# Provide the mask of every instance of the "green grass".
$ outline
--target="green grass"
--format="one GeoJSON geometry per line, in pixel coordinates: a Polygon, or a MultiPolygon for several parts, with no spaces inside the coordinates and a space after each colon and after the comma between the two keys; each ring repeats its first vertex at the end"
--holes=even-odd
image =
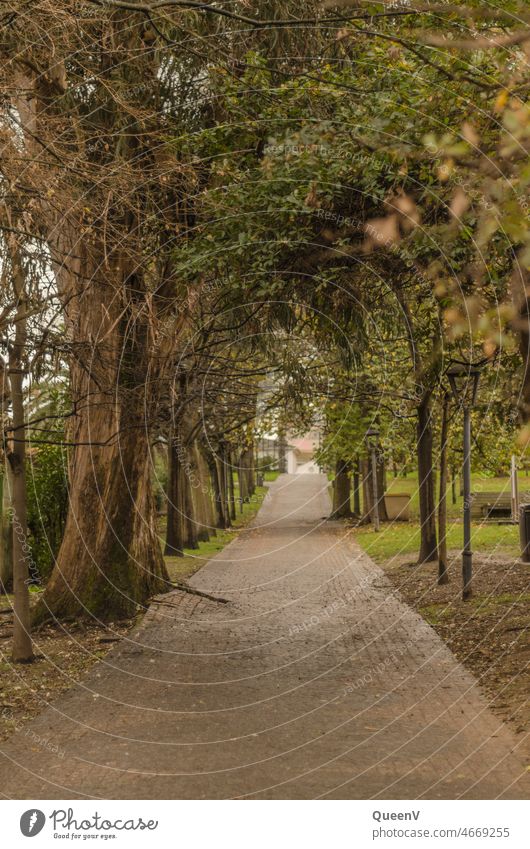
{"type": "MultiPolygon", "coordinates": [[[[497,596],[480,596],[471,598],[466,604],[473,609],[473,617],[491,615],[500,605],[507,605],[511,610],[515,604],[522,604],[527,605],[530,601],[530,593],[504,593],[497,596]]],[[[443,623],[451,618],[451,608],[446,601],[423,606],[418,608],[422,616],[426,619],[428,623],[434,626],[443,623]]]]}
{"type": "Polygon", "coordinates": [[[490,596],[486,598],[471,598],[471,605],[481,609],[480,612],[485,613],[491,612],[492,609],[499,605],[509,605],[511,609],[515,604],[522,604],[527,605],[530,601],[530,593],[503,593],[496,596],[490,596]]]}
{"type": "MultiPolygon", "coordinates": [[[[170,576],[173,581],[181,581],[190,577],[230,543],[235,539],[239,531],[250,524],[255,517],[269,488],[265,486],[256,488],[255,493],[251,501],[243,504],[242,513],[238,504],[236,506],[237,516],[231,529],[225,530],[217,529],[216,536],[212,536],[208,542],[201,542],[197,550],[184,549],[184,557],[169,556],[165,558],[170,576]]],[[[265,476],[266,480],[273,480],[278,476],[278,472],[267,472],[265,476]],[[268,475],[276,476],[270,479],[268,475]]],[[[235,494],[237,501],[238,495],[237,486],[235,494]]]]}
{"type": "Polygon", "coordinates": [[[420,607],[419,611],[430,625],[435,625],[450,617],[451,611],[446,602],[420,607]]]}
{"type": "MultiPolygon", "coordinates": [[[[404,493],[411,496],[411,517],[419,517],[419,496],[417,474],[415,473],[402,477],[394,478],[388,475],[386,492],[391,493],[404,493]]],[[[472,477],[472,492],[478,492],[485,491],[510,493],[510,477],[487,477],[482,474],[474,473],[472,477]]],[[[449,518],[457,518],[461,517],[463,499],[460,495],[460,484],[457,480],[456,485],[457,498],[455,504],[452,503],[451,485],[447,490],[447,509],[449,518]]],[[[530,491],[530,476],[520,473],[518,476],[519,492],[530,491]]],[[[436,495],[438,496],[438,489],[436,495]]]]}
{"type": "MultiPolygon", "coordinates": [[[[395,523],[386,525],[382,523],[380,531],[376,533],[371,526],[361,527],[355,531],[355,538],[366,552],[376,561],[382,561],[406,554],[417,554],[420,542],[420,528],[418,522],[404,523],[395,523]]],[[[500,525],[491,521],[486,524],[472,523],[472,547],[474,551],[491,552],[498,550],[516,556],[519,552],[519,526],[506,524],[500,525]]],[[[449,549],[460,549],[462,545],[463,525],[459,522],[448,523],[447,544],[449,549]]]]}
{"type": "MultiPolygon", "coordinates": [[[[0,607],[13,607],[14,603],[14,597],[13,593],[0,592],[0,607]]],[[[44,587],[30,584],[28,589],[29,589],[30,596],[39,594],[43,592],[43,588],[44,587]]]]}

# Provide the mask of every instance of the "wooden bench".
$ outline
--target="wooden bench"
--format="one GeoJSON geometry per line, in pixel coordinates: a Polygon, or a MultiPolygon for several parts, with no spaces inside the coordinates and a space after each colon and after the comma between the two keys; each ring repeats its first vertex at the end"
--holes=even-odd
{"type": "MultiPolygon", "coordinates": [[[[498,492],[483,491],[471,493],[471,515],[473,519],[496,518],[502,518],[511,517],[511,512],[512,508],[510,491],[498,492]]],[[[530,503],[530,492],[521,492],[519,495],[519,503],[530,503]]]]}

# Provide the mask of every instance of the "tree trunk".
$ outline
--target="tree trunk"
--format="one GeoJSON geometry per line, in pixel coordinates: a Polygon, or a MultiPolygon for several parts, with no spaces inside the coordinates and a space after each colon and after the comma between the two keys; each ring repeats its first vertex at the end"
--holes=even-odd
{"type": "Polygon", "coordinates": [[[440,443],[440,469],[438,515],[438,532],[439,536],[438,555],[438,585],[448,584],[449,580],[447,569],[447,451],[448,417],[449,398],[446,393],[443,399],[440,443]]]}
{"type": "Polygon", "coordinates": [[[167,504],[167,518],[165,552],[166,556],[183,556],[184,542],[184,524],[183,519],[185,508],[183,495],[181,467],[182,466],[178,439],[172,431],[168,445],[168,481],[167,504]]]}
{"type": "MultiPolygon", "coordinates": [[[[96,259],[84,254],[88,249],[84,242],[74,247],[74,281],[61,287],[77,294],[66,303],[67,336],[75,340],[70,363],[72,401],[77,414],[69,420],[68,440],[71,444],[69,483],[69,510],[63,539],[54,569],[36,612],[37,622],[52,617],[92,616],[104,621],[129,618],[155,594],[168,589],[168,577],[156,528],[156,508],[151,477],[150,434],[151,421],[148,417],[157,409],[157,395],[163,374],[161,360],[153,364],[154,352],[148,313],[141,307],[143,280],[132,271],[128,272],[129,258],[115,255],[111,264],[117,280],[96,263],[96,259]],[[147,379],[153,368],[157,369],[158,380],[147,379]]],[[[66,274],[67,258],[63,253],[64,264],[57,272],[58,280],[66,274]]]]}
{"type": "Polygon", "coordinates": [[[384,496],[386,489],[386,470],[383,453],[379,453],[377,459],[378,507],[380,521],[384,522],[388,521],[388,518],[384,496]]]}
{"type": "Polygon", "coordinates": [[[452,467],[451,474],[451,482],[452,504],[456,505],[457,501],[457,497],[456,484],[457,474],[456,470],[452,467]]]}
{"type": "Polygon", "coordinates": [[[171,440],[168,449],[169,466],[168,485],[168,507],[165,555],[182,556],[184,548],[193,550],[198,549],[198,525],[195,512],[195,507],[192,490],[192,477],[194,473],[191,460],[192,452],[183,442],[180,434],[177,430],[171,440]]]}
{"type": "Polygon", "coordinates": [[[360,461],[360,465],[362,477],[362,485],[363,497],[362,514],[363,522],[368,523],[372,521],[373,503],[373,492],[371,484],[372,475],[371,470],[371,464],[369,460],[364,458],[360,461]]]}
{"type": "Polygon", "coordinates": [[[12,408],[12,431],[11,444],[8,457],[12,473],[13,535],[12,539],[13,561],[14,622],[13,627],[12,660],[19,663],[28,663],[34,659],[32,646],[29,595],[29,565],[31,555],[27,539],[26,447],[26,435],[23,380],[24,370],[25,347],[27,343],[27,310],[24,274],[17,247],[11,251],[12,265],[13,293],[17,304],[15,330],[15,338],[9,346],[9,378],[12,408]]]}
{"type": "MultiPolygon", "coordinates": [[[[374,519],[374,489],[373,482],[372,463],[370,457],[362,462],[363,478],[363,517],[364,521],[373,523],[374,519]]],[[[384,498],[384,470],[382,462],[377,462],[376,466],[377,470],[377,483],[378,505],[379,520],[383,522],[388,520],[384,498]]]]}
{"type": "MultiPolygon", "coordinates": [[[[169,343],[187,317],[171,314],[172,295],[164,287],[172,273],[162,211],[157,241],[148,242],[154,221],[153,209],[163,210],[165,188],[153,198],[151,189],[158,181],[154,154],[160,143],[150,144],[149,120],[129,121],[130,114],[109,91],[88,116],[84,97],[64,107],[64,88],[69,72],[59,55],[50,55],[51,68],[31,74],[18,110],[29,161],[36,163],[35,150],[40,150],[39,138],[49,138],[58,149],[41,170],[34,194],[40,210],[40,232],[47,228],[46,237],[65,321],[64,344],[69,356],[73,413],[68,425],[70,442],[69,509],[64,536],[52,575],[36,611],[36,618],[91,616],[108,621],[130,616],[154,594],[166,589],[168,577],[157,535],[155,505],[151,484],[150,431],[174,347],[169,343]],[[101,157],[87,139],[109,138],[101,157]],[[73,120],[77,131],[62,138],[57,129],[73,120]],[[69,157],[80,157],[80,167],[72,170],[69,157]],[[93,221],[86,226],[82,216],[89,211],[93,221]],[[114,178],[119,164],[122,180],[114,178]]],[[[143,51],[141,22],[116,14],[103,28],[90,50],[96,57],[103,50],[102,75],[93,88],[132,85],[131,72],[147,87],[160,84],[158,51],[143,51]],[[147,58],[139,69],[129,60],[140,51],[147,58]]]]}
{"type": "Polygon", "coordinates": [[[240,486],[240,496],[243,502],[249,502],[250,498],[254,491],[253,486],[253,473],[252,469],[253,455],[251,449],[247,447],[242,453],[240,459],[238,471],[240,486]]]}
{"type": "Polygon", "coordinates": [[[200,476],[202,483],[201,489],[203,496],[204,513],[209,535],[214,537],[218,534],[215,527],[216,519],[215,509],[213,499],[211,476],[208,464],[203,450],[198,450],[198,458],[200,470],[200,476]]]}
{"type": "Polygon", "coordinates": [[[350,502],[351,494],[351,490],[350,467],[347,461],[340,459],[336,461],[335,476],[333,484],[333,510],[330,518],[334,519],[347,518],[351,516],[351,506],[350,502]]]}
{"type": "Polygon", "coordinates": [[[432,420],[429,400],[425,400],[417,409],[418,420],[417,425],[418,486],[419,490],[420,524],[421,539],[418,563],[431,562],[437,560],[437,547],[433,463],[432,450],[433,446],[432,427],[432,420]]]}
{"type": "Polygon", "coordinates": [[[229,526],[225,508],[225,503],[223,491],[223,487],[224,483],[220,474],[220,465],[215,457],[212,454],[208,462],[211,476],[213,491],[214,505],[216,516],[216,524],[219,529],[225,529],[229,526]]]}
{"type": "Polygon", "coordinates": [[[530,280],[530,271],[527,266],[527,262],[519,255],[514,263],[510,288],[513,301],[515,314],[512,320],[512,327],[519,336],[519,348],[523,365],[521,381],[521,391],[518,397],[518,404],[523,423],[530,422],[530,280]]]}
{"type": "Polygon", "coordinates": [[[200,451],[196,442],[194,442],[191,451],[193,462],[194,476],[192,482],[192,496],[194,504],[194,513],[197,523],[197,538],[199,542],[205,542],[209,541],[210,535],[210,528],[213,523],[211,514],[208,507],[209,495],[207,469],[205,474],[203,467],[200,451]]]}
{"type": "Polygon", "coordinates": [[[353,506],[354,513],[357,517],[361,517],[360,490],[360,461],[358,457],[354,460],[353,475],[353,498],[354,508],[353,506]]]}
{"type": "MultiPolygon", "coordinates": [[[[118,445],[105,448],[76,446],[70,485],[70,506],[63,540],[56,565],[45,591],[39,619],[44,619],[44,609],[58,618],[88,614],[105,621],[129,618],[154,594],[169,589],[167,572],[157,536],[154,498],[152,490],[148,440],[143,430],[128,431],[124,429],[118,445]]],[[[108,436],[107,411],[93,409],[89,422],[81,421],[78,433],[79,440],[108,436]]]]}
{"type": "Polygon", "coordinates": [[[229,528],[231,525],[229,502],[228,475],[228,469],[225,450],[223,448],[218,455],[217,462],[220,495],[222,503],[222,510],[224,518],[224,528],[229,528]]]}
{"type": "Polygon", "coordinates": [[[250,496],[254,495],[256,487],[255,472],[255,461],[254,444],[252,443],[248,450],[248,487],[250,496]]]}
{"type": "Polygon", "coordinates": [[[198,525],[195,513],[191,482],[192,467],[190,459],[190,451],[188,447],[185,451],[185,462],[181,464],[181,484],[183,492],[184,512],[184,546],[188,549],[195,550],[199,548],[198,537],[198,525]]]}
{"type": "Polygon", "coordinates": [[[235,492],[233,472],[232,459],[232,455],[230,452],[227,456],[227,460],[228,466],[227,465],[228,485],[229,504],[230,516],[231,520],[235,521],[237,514],[236,515],[235,496],[235,492]]]}
{"type": "Polygon", "coordinates": [[[10,464],[6,462],[3,475],[0,477],[1,495],[0,549],[0,588],[4,593],[11,592],[13,585],[13,540],[12,517],[12,484],[10,468],[10,464]]]}
{"type": "Polygon", "coordinates": [[[239,500],[240,512],[243,513],[243,504],[248,501],[247,480],[244,465],[244,451],[240,456],[237,469],[239,489],[239,500]]]}

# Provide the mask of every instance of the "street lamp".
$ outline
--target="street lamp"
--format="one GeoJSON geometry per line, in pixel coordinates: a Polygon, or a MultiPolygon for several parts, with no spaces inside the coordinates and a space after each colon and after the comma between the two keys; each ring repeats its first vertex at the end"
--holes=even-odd
{"type": "Polygon", "coordinates": [[[463,425],[463,475],[464,519],[464,545],[462,553],[462,569],[463,581],[462,600],[468,600],[472,594],[472,561],[471,538],[471,421],[470,414],[475,402],[480,378],[480,367],[469,363],[453,362],[446,372],[453,395],[458,404],[462,406],[464,418],[463,425]]]}
{"type": "Polygon", "coordinates": [[[371,463],[373,490],[373,515],[374,531],[378,532],[380,528],[379,509],[379,503],[377,475],[377,458],[376,454],[377,448],[377,442],[379,434],[379,430],[373,426],[366,431],[366,435],[369,441],[368,444],[371,457],[371,463]]]}

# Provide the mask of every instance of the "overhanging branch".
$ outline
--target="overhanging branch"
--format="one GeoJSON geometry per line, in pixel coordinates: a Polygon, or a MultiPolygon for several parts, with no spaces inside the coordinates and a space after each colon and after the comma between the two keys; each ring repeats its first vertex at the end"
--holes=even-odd
{"type": "Polygon", "coordinates": [[[305,18],[281,19],[258,19],[236,13],[209,3],[197,2],[197,0],[154,0],[148,3],[129,0],[86,0],[101,7],[117,8],[129,11],[141,12],[149,16],[159,10],[168,9],[178,9],[202,12],[227,18],[236,22],[245,24],[255,29],[268,28],[281,28],[344,23],[356,20],[372,20],[380,18],[412,16],[430,13],[430,8],[412,9],[395,9],[372,13],[364,13],[354,12],[350,14],[305,18]]]}

